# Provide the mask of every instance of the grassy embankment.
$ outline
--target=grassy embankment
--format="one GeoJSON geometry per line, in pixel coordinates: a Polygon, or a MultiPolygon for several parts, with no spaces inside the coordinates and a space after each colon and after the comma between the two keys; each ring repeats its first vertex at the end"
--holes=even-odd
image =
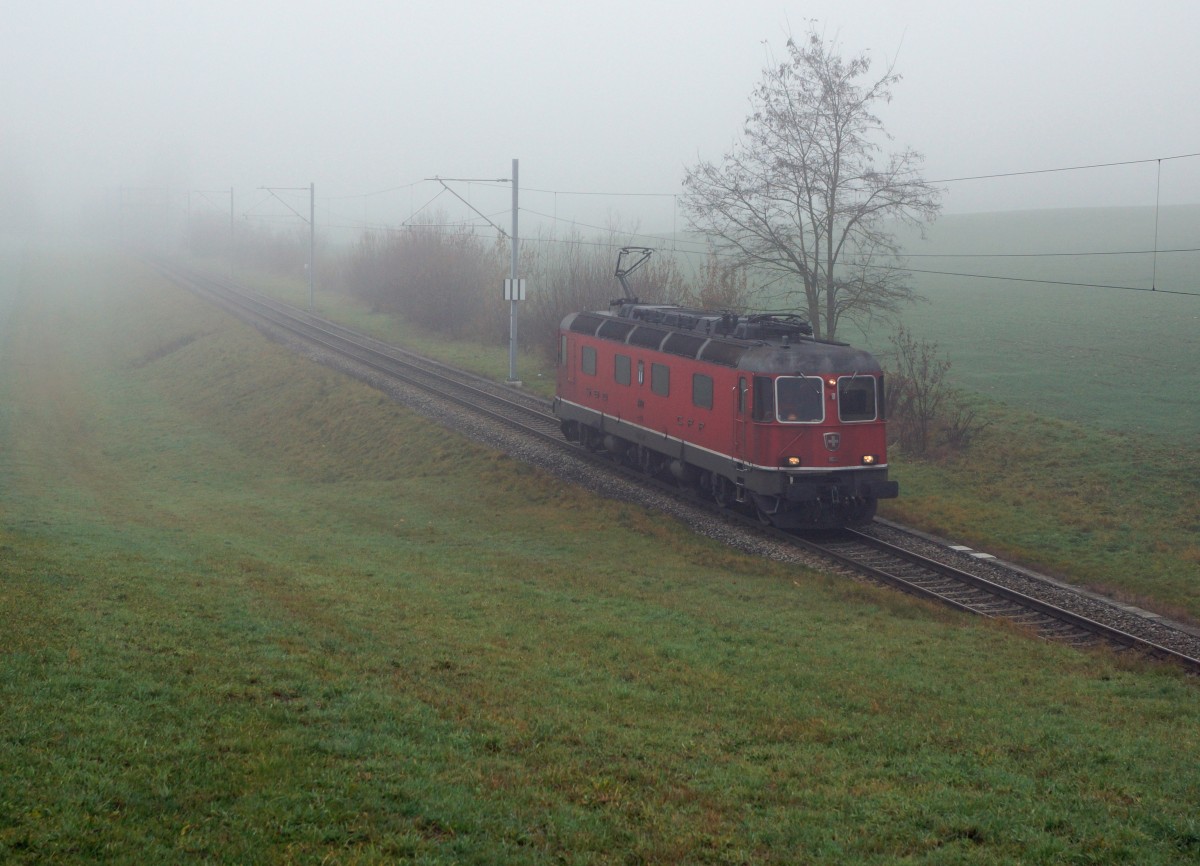
{"type": "Polygon", "coordinates": [[[1175,673],[1120,665],[927,608],[896,595],[738,555],[634,507],[594,499],[420,421],[368,389],[303,361],[134,266],[96,256],[67,260],[34,259],[0,286],[0,707],[0,862],[68,862],[781,863],[1190,863],[1200,854],[1199,691],[1175,673]]]}
{"type": "MultiPolygon", "coordinates": [[[[1196,249],[1200,206],[1164,208],[1157,220],[1154,208],[1058,210],[948,217],[933,225],[925,242],[909,241],[916,289],[930,301],[907,312],[906,325],[923,337],[934,340],[952,361],[955,383],[993,402],[986,411],[994,424],[968,453],[944,464],[899,463],[904,496],[887,513],[1057,572],[1072,580],[1194,619],[1200,618],[1200,501],[1194,484],[1200,475],[1200,297],[1147,292],[1151,288],[1196,293],[1196,253],[1164,252],[1155,257],[1137,250],[1160,250],[1196,249]],[[1013,277],[1020,281],[987,280],[923,273],[932,270],[1013,277]],[[1096,286],[1128,286],[1136,291],[1096,286]]],[[[885,336],[871,335],[877,348],[887,348],[885,336]]]]}
{"type": "MultiPolygon", "coordinates": [[[[1196,298],[1060,286],[993,283],[917,274],[918,289],[932,301],[911,310],[906,321],[924,338],[935,340],[951,359],[954,382],[975,392],[991,425],[967,453],[943,462],[919,462],[892,451],[893,475],[901,481],[901,499],[883,504],[882,514],[1178,617],[1200,620],[1200,508],[1194,480],[1200,476],[1200,305],[1196,298]]],[[[918,249],[945,254],[1010,250],[1121,249],[1142,245],[1136,231],[1147,215],[1137,210],[949,217],[935,225],[930,241],[918,249]]],[[[502,380],[507,374],[507,348],[430,339],[388,316],[369,314],[343,297],[318,292],[318,311],[387,339],[502,380]]],[[[1038,274],[1043,278],[1138,286],[1146,275],[1146,257],[1099,258],[1106,270],[1081,271],[1075,259],[914,260],[914,267],[952,267],[966,272],[1038,274]]],[[[542,358],[523,356],[518,370],[529,388],[552,394],[553,367],[542,358]]],[[[1164,223],[1162,247],[1186,243],[1182,229],[1196,209],[1176,209],[1164,223]]],[[[307,286],[259,280],[256,285],[300,305],[307,304],[307,286]]],[[[1165,257],[1159,274],[1163,285],[1182,286],[1181,256],[1165,257]]],[[[887,336],[872,335],[877,349],[887,350],[887,336]]]]}

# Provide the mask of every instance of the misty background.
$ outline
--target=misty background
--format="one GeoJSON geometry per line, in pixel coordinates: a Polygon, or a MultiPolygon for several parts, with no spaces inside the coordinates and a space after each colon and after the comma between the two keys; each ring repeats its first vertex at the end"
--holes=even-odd
{"type": "Polygon", "coordinates": [[[803,36],[812,21],[848,55],[869,51],[875,76],[891,65],[904,76],[882,118],[895,143],[924,153],[926,179],[945,183],[946,214],[1041,208],[1173,205],[1200,202],[1200,114],[1194,110],[1196,35],[1200,30],[1200,6],[1192,2],[941,2],[934,0],[803,2],[536,2],[279,2],[268,0],[168,4],[135,0],[9,0],[0,45],[5,135],[0,140],[0,210],[10,231],[100,220],[139,190],[165,190],[174,208],[228,209],[231,188],[238,219],[294,219],[289,209],[307,211],[307,185],[316,184],[318,227],[351,231],[408,220],[429,203],[475,220],[471,211],[428,177],[481,179],[454,187],[475,208],[506,226],[510,191],[482,180],[508,178],[512,159],[519,158],[523,231],[621,223],[663,233],[684,230],[675,199],[687,164],[721,157],[738,135],[762,67],[782,57],[787,35],[803,36]],[[1063,173],[1044,170],[1111,163],[1129,163],[1063,173]],[[299,188],[275,198],[261,187],[299,188]],[[1016,172],[1042,173],[973,180],[960,179],[1016,172]]]}

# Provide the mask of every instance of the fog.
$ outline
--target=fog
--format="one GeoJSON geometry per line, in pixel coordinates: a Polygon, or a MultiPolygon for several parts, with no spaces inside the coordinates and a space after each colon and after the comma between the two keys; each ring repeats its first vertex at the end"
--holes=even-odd
{"type": "MultiPolygon", "coordinates": [[[[683,229],[675,200],[685,168],[700,158],[718,159],[738,134],[762,66],[783,55],[787,33],[803,36],[811,19],[848,54],[869,51],[877,74],[892,64],[903,78],[882,114],[895,143],[924,153],[926,178],[946,182],[946,212],[1200,202],[1200,157],[1166,159],[1200,153],[1200,114],[1194,107],[1200,5],[1191,0],[1053,2],[1018,0],[832,0],[798,3],[740,0],[554,2],[213,0],[206,2],[43,0],[6,4],[0,51],[5,134],[0,141],[0,197],[5,227],[104,217],[126,197],[161,189],[176,212],[190,206],[227,210],[231,188],[239,218],[295,218],[262,187],[317,187],[318,223],[350,229],[411,218],[442,189],[426,177],[504,179],[518,157],[526,228],[621,223],[662,231],[683,229]],[[964,181],[959,178],[1111,163],[1135,163],[1105,168],[964,181]]],[[[458,183],[454,188],[476,208],[506,223],[504,185],[458,183]]],[[[459,200],[443,193],[433,206],[466,213],[459,200]]],[[[298,209],[307,208],[307,192],[280,194],[298,209]]]]}

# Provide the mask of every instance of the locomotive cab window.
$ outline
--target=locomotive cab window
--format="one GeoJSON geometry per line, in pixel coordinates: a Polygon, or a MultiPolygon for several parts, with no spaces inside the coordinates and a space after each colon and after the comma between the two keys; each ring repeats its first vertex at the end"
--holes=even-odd
{"type": "Polygon", "coordinates": [[[651,368],[651,391],[655,394],[662,396],[669,396],[670,369],[667,365],[652,363],[651,368]]]}
{"type": "Polygon", "coordinates": [[[619,354],[614,355],[614,379],[618,384],[627,385],[631,384],[632,369],[630,356],[619,354]]]}
{"type": "Polygon", "coordinates": [[[698,407],[710,409],[713,408],[713,394],[714,386],[713,379],[709,376],[704,374],[696,373],[693,376],[693,404],[698,407]]]}
{"type": "Polygon", "coordinates": [[[819,422],[824,420],[824,406],[822,380],[817,377],[781,377],[776,380],[778,420],[792,423],[819,422]]]}
{"type": "Polygon", "coordinates": [[[568,359],[568,343],[566,335],[561,335],[560,340],[559,355],[558,362],[560,366],[566,366],[568,359]]]}
{"type": "Polygon", "coordinates": [[[877,415],[876,382],[875,377],[860,375],[859,376],[841,377],[838,381],[838,397],[839,419],[844,422],[876,420],[877,415]]]}
{"type": "Polygon", "coordinates": [[[754,395],[752,411],[752,417],[754,421],[774,421],[774,380],[767,377],[755,376],[753,381],[754,395]]]}
{"type": "Polygon", "coordinates": [[[595,376],[597,368],[597,354],[595,348],[590,346],[583,346],[581,353],[581,368],[584,373],[595,376]]]}

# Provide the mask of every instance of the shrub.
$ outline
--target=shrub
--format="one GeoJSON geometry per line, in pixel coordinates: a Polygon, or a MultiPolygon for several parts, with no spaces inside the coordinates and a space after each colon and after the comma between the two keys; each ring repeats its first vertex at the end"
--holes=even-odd
{"type": "Polygon", "coordinates": [[[939,355],[937,343],[918,339],[901,324],[891,338],[892,348],[885,361],[887,380],[887,408],[890,436],[906,453],[919,457],[928,456],[935,444],[951,450],[960,450],[968,446],[972,439],[990,423],[981,419],[976,408],[968,402],[964,394],[947,383],[946,375],[952,363],[939,355]]]}

